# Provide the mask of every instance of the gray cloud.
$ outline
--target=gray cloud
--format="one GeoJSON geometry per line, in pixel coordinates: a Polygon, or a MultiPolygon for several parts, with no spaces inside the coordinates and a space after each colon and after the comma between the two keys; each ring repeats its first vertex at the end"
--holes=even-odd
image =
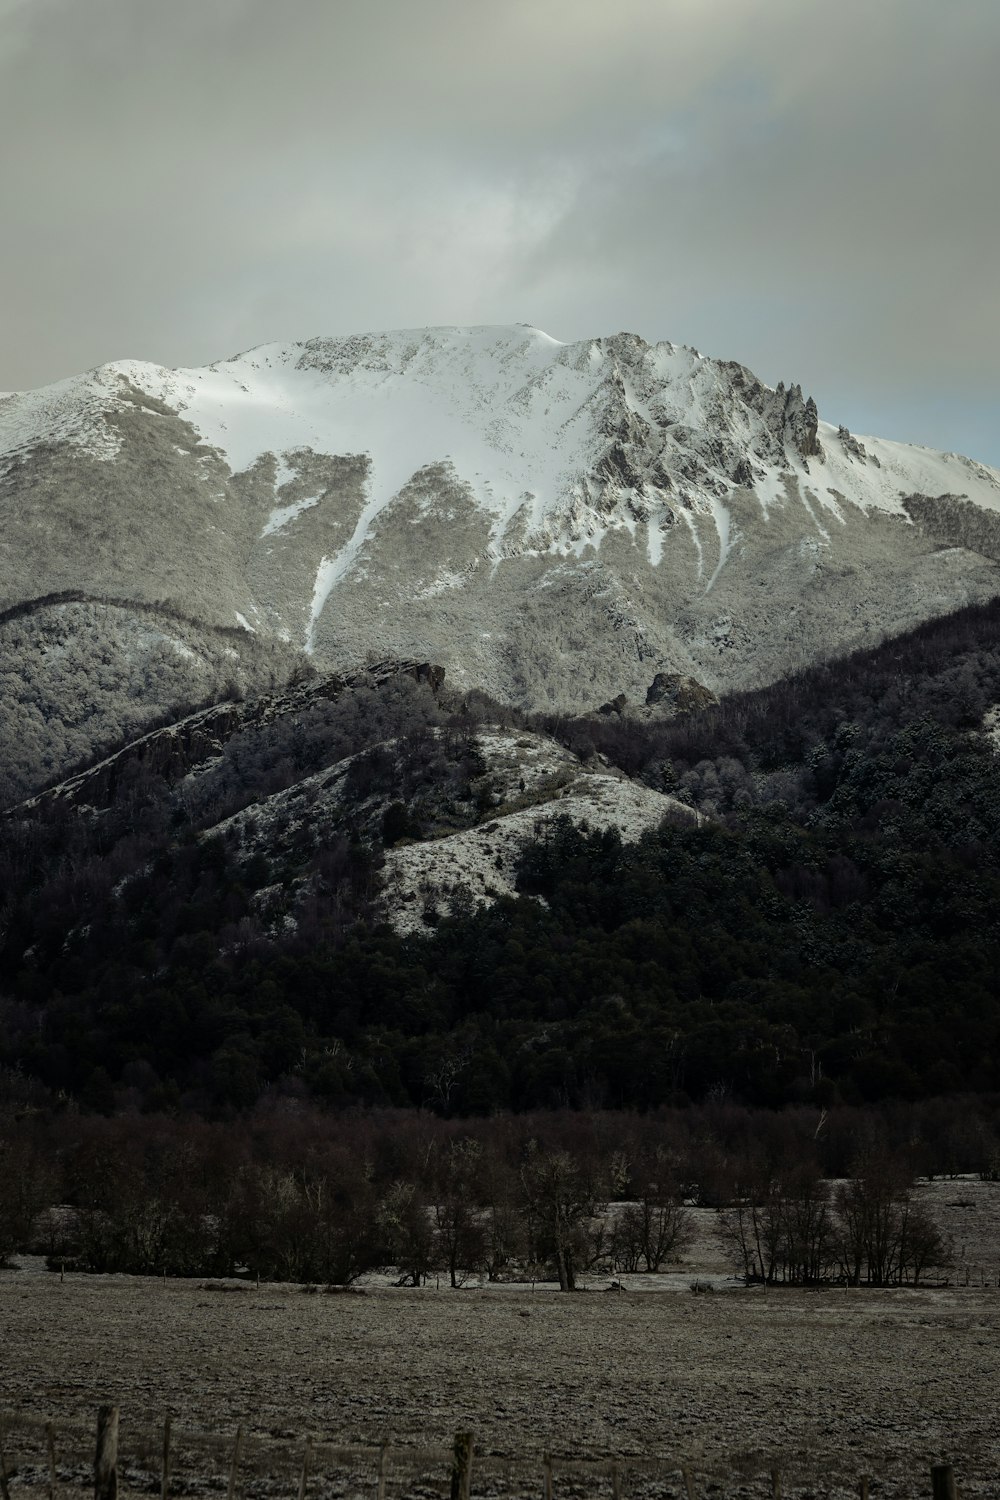
{"type": "Polygon", "coordinates": [[[1000,461],[996,346],[1000,308],[994,265],[998,225],[1000,7],[988,0],[662,0],[287,0],[0,0],[0,172],[5,208],[0,253],[6,307],[0,383],[8,388],[42,382],[123,354],[176,363],[202,362],[267,339],[433,322],[533,321],[563,339],[628,328],[743,360],[769,379],[801,379],[832,418],[1000,461]]]}

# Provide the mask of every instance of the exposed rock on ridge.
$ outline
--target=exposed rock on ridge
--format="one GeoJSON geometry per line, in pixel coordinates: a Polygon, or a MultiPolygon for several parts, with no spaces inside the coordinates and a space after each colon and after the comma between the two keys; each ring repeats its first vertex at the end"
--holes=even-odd
{"type": "MultiPolygon", "coordinates": [[[[991,523],[1000,508],[1000,475],[965,459],[852,434],[822,421],[799,385],[768,387],[743,366],[625,334],[567,345],[524,328],[433,329],[265,346],[204,370],[173,370],[125,361],[40,391],[0,398],[0,609],[74,590],[88,599],[89,671],[134,698],[137,661],[148,648],[141,618],[129,626],[121,602],[186,618],[185,634],[155,648],[183,660],[198,697],[233,674],[255,692],[268,673],[248,663],[266,649],[307,654],[321,672],[354,672],[374,657],[439,661],[459,689],[476,686],[525,706],[573,711],[624,696],[641,704],[656,673],[694,679],[711,692],[769,681],[822,655],[869,642],[1000,590],[991,523]],[[114,660],[101,662],[100,601],[114,612],[114,660]],[[957,502],[990,524],[958,520],[957,502]]],[[[0,620],[0,650],[24,665],[21,682],[42,681],[40,665],[53,648],[30,643],[31,620],[0,620]]],[[[45,738],[59,705],[47,702],[30,726],[47,779],[65,752],[45,738]]]]}

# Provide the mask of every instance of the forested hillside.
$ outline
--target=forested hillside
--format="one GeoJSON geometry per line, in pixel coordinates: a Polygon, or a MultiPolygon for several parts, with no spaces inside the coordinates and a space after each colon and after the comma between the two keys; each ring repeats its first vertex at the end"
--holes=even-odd
{"type": "Polygon", "coordinates": [[[218,755],[177,782],[140,768],[99,814],[55,798],[7,816],[3,826],[0,1064],[91,1110],[184,1108],[211,1115],[250,1108],[266,1094],[333,1104],[419,1106],[455,1116],[559,1106],[640,1109],[721,1097],[752,1105],[878,1101],[1000,1089],[1000,800],[993,743],[979,725],[1000,694],[1000,605],[967,610],[880,648],[671,722],[607,715],[541,724],[592,764],[600,756],[707,813],[702,827],[667,825],[629,846],[612,833],[553,823],[520,860],[517,897],[478,907],[470,893],[453,892],[447,917],[426,900],[421,934],[401,937],[379,914],[380,871],[387,845],[496,817],[475,744],[481,725],[527,720],[480,697],[451,701],[408,676],[357,688],[234,735],[218,755]],[[353,797],[323,826],[302,820],[280,841],[236,839],[226,817],[253,802],[250,832],[274,793],[339,765],[353,797]]]}

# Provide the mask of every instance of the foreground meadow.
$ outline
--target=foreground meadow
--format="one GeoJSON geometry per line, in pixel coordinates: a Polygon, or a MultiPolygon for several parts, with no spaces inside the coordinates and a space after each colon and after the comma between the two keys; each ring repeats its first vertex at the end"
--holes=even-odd
{"type": "MultiPolygon", "coordinates": [[[[547,1289],[373,1290],[362,1296],[328,1296],[272,1286],[226,1293],[189,1283],[135,1279],[8,1277],[1,1284],[0,1407],[63,1424],[76,1469],[59,1478],[84,1480],[88,1434],[100,1402],[121,1404],[123,1450],[140,1466],[150,1429],[169,1412],[177,1426],[232,1436],[238,1424],[297,1463],[307,1435],[329,1444],[444,1451],[456,1429],[472,1430],[481,1454],[526,1461],[525,1491],[540,1491],[542,1450],[559,1459],[656,1458],[664,1469],[688,1465],[709,1493],[755,1493],[745,1479],[781,1467],[787,1494],[802,1483],[808,1493],[854,1492],[863,1473],[877,1480],[873,1494],[924,1494],[931,1461],[953,1459],[967,1494],[997,1494],[1000,1468],[997,1392],[1000,1387],[1000,1294],[995,1287],[926,1291],[727,1292],[714,1295],[591,1292],[568,1297],[547,1289]]],[[[21,1433],[22,1459],[38,1448],[37,1434],[21,1433]]],[[[17,1459],[18,1432],[7,1435],[8,1463],[17,1459]]],[[[682,1492],[665,1475],[660,1493],[682,1492]]],[[[591,1489],[611,1493],[596,1473],[591,1489]]]]}
{"type": "Polygon", "coordinates": [[[43,1422],[53,1422],[60,1489],[87,1484],[97,1405],[120,1404],[124,1489],[158,1491],[162,1421],[169,1414],[174,1426],[173,1494],[227,1487],[234,1433],[246,1430],[236,1492],[296,1494],[306,1439],[315,1442],[309,1495],[379,1495],[378,1451],[385,1444],[383,1495],[432,1494],[447,1484],[448,1450],[457,1429],[476,1435],[473,1494],[543,1494],[542,1454],[552,1454],[554,1495],[651,1496],[685,1495],[684,1465],[695,1496],[770,1496],[776,1468],[784,1495],[857,1495],[860,1477],[870,1475],[872,1496],[929,1495],[929,1465],[943,1458],[954,1462],[963,1497],[1000,1494],[1000,1296],[995,1235],[1000,1184],[938,1183],[925,1190],[962,1255],[965,1270],[943,1288],[764,1290],[729,1283],[706,1217],[686,1268],[667,1278],[626,1278],[627,1291],[608,1291],[606,1280],[572,1297],[541,1285],[395,1288],[382,1279],[360,1292],[332,1295],[289,1286],[45,1274],[37,1263],[0,1274],[0,1412],[8,1413],[5,1440],[10,1496],[50,1483],[43,1422]],[[719,1290],[693,1296],[687,1286],[692,1274],[707,1274],[719,1290]],[[336,1454],[352,1446],[369,1454],[336,1454]]]}

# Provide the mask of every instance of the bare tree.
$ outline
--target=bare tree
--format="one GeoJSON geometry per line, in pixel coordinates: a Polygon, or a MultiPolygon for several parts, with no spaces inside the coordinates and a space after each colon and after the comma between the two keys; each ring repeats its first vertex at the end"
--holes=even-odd
{"type": "Polygon", "coordinates": [[[434,1212],[437,1240],[437,1258],[448,1269],[451,1287],[457,1287],[468,1272],[479,1270],[486,1262],[486,1231],[478,1201],[477,1182],[482,1151],[478,1141],[468,1138],[450,1144],[433,1182],[434,1212]]]}
{"type": "Polygon", "coordinates": [[[788,1173],[780,1193],[781,1212],[784,1232],[781,1249],[784,1279],[799,1284],[816,1284],[827,1275],[834,1253],[835,1229],[830,1210],[830,1189],[814,1163],[805,1163],[788,1173]]]}
{"type": "Polygon", "coordinates": [[[783,1237],[781,1202],[778,1185],[769,1166],[757,1156],[746,1158],[739,1166],[732,1203],[719,1210],[719,1230],[723,1244],[733,1252],[747,1282],[773,1282],[777,1273],[783,1237]]]}
{"type": "Polygon", "coordinates": [[[665,1152],[659,1149],[641,1158],[632,1178],[637,1200],[622,1209],[615,1222],[615,1247],[619,1268],[625,1271],[637,1271],[641,1260],[647,1272],[657,1272],[669,1260],[678,1259],[692,1241],[694,1230],[691,1215],[683,1205],[672,1161],[665,1152]]]}
{"type": "Polygon", "coordinates": [[[432,1212],[424,1197],[413,1183],[397,1181],[387,1189],[378,1207],[377,1218],[385,1263],[399,1268],[401,1284],[418,1286],[436,1264],[436,1243],[432,1212]]]}
{"type": "Polygon", "coordinates": [[[516,1254],[523,1236],[521,1186],[516,1172],[494,1147],[487,1146],[480,1157],[479,1192],[482,1205],[482,1222],[484,1234],[484,1263],[488,1278],[492,1281],[498,1280],[516,1254]]]}
{"type": "Polygon", "coordinates": [[[0,1266],[16,1250],[27,1246],[31,1238],[34,1223],[38,1215],[52,1204],[56,1181],[55,1165],[35,1149],[29,1141],[14,1139],[0,1141],[0,1266]]]}
{"type": "Polygon", "coordinates": [[[561,1291],[575,1291],[578,1272],[589,1258],[588,1224],[603,1208],[593,1172],[566,1150],[543,1150],[534,1139],[529,1144],[521,1175],[525,1211],[533,1260],[549,1259],[555,1264],[561,1291]]]}
{"type": "Polygon", "coordinates": [[[913,1179],[908,1164],[885,1148],[872,1146],[865,1149],[856,1161],[851,1178],[838,1186],[835,1197],[839,1226],[838,1253],[842,1272],[851,1284],[859,1285],[863,1277],[871,1285],[885,1286],[900,1280],[903,1230],[903,1209],[909,1199],[913,1179]]]}
{"type": "Polygon", "coordinates": [[[757,1156],[747,1159],[739,1173],[734,1201],[719,1212],[719,1229],[723,1243],[733,1251],[747,1282],[813,1284],[824,1278],[834,1255],[834,1229],[829,1208],[829,1190],[814,1162],[793,1163],[777,1170],[757,1156]]]}
{"type": "Polygon", "coordinates": [[[922,1205],[913,1200],[913,1177],[908,1162],[880,1146],[867,1147],[857,1160],[852,1177],[836,1189],[836,1204],[839,1223],[838,1256],[843,1273],[852,1284],[858,1285],[863,1277],[868,1284],[880,1286],[897,1284],[912,1277],[916,1282],[926,1270],[950,1263],[951,1250],[922,1205]]]}

